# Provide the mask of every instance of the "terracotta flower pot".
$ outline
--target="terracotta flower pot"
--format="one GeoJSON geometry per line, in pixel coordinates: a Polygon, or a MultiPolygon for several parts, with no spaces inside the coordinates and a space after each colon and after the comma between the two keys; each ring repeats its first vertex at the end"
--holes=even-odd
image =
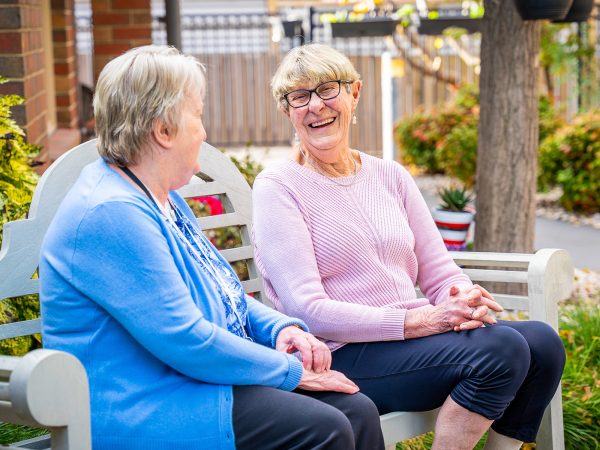
{"type": "Polygon", "coordinates": [[[564,18],[569,10],[574,0],[514,0],[517,9],[523,20],[538,20],[542,19],[559,20],[564,18]]]}
{"type": "Polygon", "coordinates": [[[466,241],[469,228],[474,217],[473,212],[463,211],[449,211],[438,209],[433,209],[432,215],[446,246],[449,250],[464,250],[466,247],[466,241]]]}

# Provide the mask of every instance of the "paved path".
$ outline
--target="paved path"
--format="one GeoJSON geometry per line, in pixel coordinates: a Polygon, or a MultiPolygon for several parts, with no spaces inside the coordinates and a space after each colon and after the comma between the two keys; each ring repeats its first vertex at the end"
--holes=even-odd
{"type": "MultiPolygon", "coordinates": [[[[535,248],[561,248],[567,250],[570,254],[576,267],[582,269],[586,268],[595,271],[600,271],[600,231],[590,226],[580,226],[561,221],[537,217],[536,222],[536,229],[535,248]]],[[[251,147],[252,157],[265,166],[269,165],[288,156],[291,152],[290,147],[275,147],[267,148],[251,147]]],[[[437,199],[433,195],[423,192],[426,201],[431,208],[437,204],[437,199]]],[[[230,150],[231,154],[244,155],[244,149],[230,150]]]]}

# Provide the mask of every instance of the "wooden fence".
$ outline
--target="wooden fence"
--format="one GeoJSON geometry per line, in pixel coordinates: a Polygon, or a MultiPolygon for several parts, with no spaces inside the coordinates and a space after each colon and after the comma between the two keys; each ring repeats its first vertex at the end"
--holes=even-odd
{"type": "MultiPolygon", "coordinates": [[[[270,79],[283,55],[295,43],[289,38],[284,38],[278,43],[271,42],[273,24],[267,15],[244,15],[182,16],[183,30],[182,39],[184,52],[194,54],[206,65],[209,86],[205,106],[205,123],[210,143],[222,147],[242,146],[251,144],[259,146],[288,145],[293,141],[293,130],[287,118],[278,110],[270,92],[270,79]]],[[[334,46],[350,57],[363,79],[363,90],[357,112],[358,123],[351,128],[351,146],[381,156],[385,141],[392,137],[382,135],[385,121],[395,122],[420,110],[429,111],[452,98],[455,88],[446,80],[453,79],[457,84],[478,83],[477,57],[479,44],[476,37],[471,36],[453,44],[446,38],[423,36],[399,29],[394,38],[348,38],[333,38],[321,27],[315,29],[312,40],[334,46]],[[387,51],[391,54],[392,70],[383,72],[381,53],[387,51]],[[382,98],[382,83],[391,83],[391,98],[382,98]],[[385,118],[383,110],[392,111],[385,118]]],[[[577,97],[572,95],[577,79],[571,74],[555,77],[554,93],[556,104],[568,119],[577,111],[577,97]]],[[[87,83],[85,66],[92,60],[82,53],[91,52],[91,45],[78,45],[81,84],[87,83]]],[[[154,20],[153,41],[157,44],[165,44],[166,38],[163,22],[154,20]]],[[[90,29],[78,20],[78,43],[85,32],[91,35],[90,29]]]]}

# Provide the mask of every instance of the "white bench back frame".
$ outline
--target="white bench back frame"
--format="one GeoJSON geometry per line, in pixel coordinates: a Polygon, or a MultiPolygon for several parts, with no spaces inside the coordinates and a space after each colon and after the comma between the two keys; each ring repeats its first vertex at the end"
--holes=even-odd
{"type": "MultiPolygon", "coordinates": [[[[89,400],[87,396],[87,381],[81,365],[73,358],[61,352],[38,350],[22,358],[0,357],[0,372],[8,381],[0,385],[0,420],[52,427],[58,432],[52,434],[52,448],[56,450],[90,449],[89,425],[86,432],[85,423],[89,423],[89,400]],[[55,411],[63,410],[67,409],[78,413],[59,417],[55,411]],[[18,371],[14,368],[25,364],[29,369],[18,371]],[[72,402],[66,402],[76,390],[77,394],[72,402]],[[39,377],[35,370],[48,375],[39,377]],[[64,377],[71,372],[73,377],[64,377]]],[[[42,176],[34,195],[28,219],[5,224],[0,260],[0,299],[37,293],[39,285],[35,275],[43,236],[62,199],[76,180],[82,167],[98,158],[94,140],[82,144],[62,156],[42,176]]],[[[572,290],[573,268],[570,258],[565,251],[557,249],[543,249],[534,254],[454,252],[452,256],[474,282],[499,282],[527,284],[528,296],[494,294],[505,309],[528,311],[530,319],[546,322],[558,329],[557,302],[568,297],[572,290]]],[[[229,262],[244,261],[248,267],[249,279],[243,281],[244,288],[267,304],[268,300],[262,295],[262,282],[254,263],[251,241],[252,211],[251,189],[240,172],[227,156],[208,144],[203,144],[200,155],[201,173],[179,191],[185,198],[218,194],[225,208],[225,214],[198,218],[202,230],[239,226],[242,243],[240,247],[221,251],[229,262]]],[[[433,430],[437,410],[422,413],[396,412],[383,415],[381,421],[386,444],[392,449],[395,443],[433,430]]],[[[564,450],[561,393],[559,388],[544,416],[538,439],[538,449],[564,450]]],[[[41,329],[39,320],[0,325],[0,339],[37,333],[41,329]]]]}

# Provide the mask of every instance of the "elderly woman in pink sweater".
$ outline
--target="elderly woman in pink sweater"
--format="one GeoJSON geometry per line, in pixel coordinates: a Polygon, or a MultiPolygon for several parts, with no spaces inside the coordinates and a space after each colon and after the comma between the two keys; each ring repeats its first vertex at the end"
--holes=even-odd
{"type": "Polygon", "coordinates": [[[534,441],[545,409],[556,390],[564,365],[564,349],[556,333],[542,322],[497,322],[490,312],[502,310],[486,290],[471,283],[449,255],[427,207],[411,176],[399,163],[382,160],[349,147],[349,129],[353,125],[362,85],[357,71],[345,56],[325,45],[311,44],[291,49],[272,78],[272,92],[282,112],[289,118],[298,136],[296,157],[262,172],[254,183],[254,232],[256,257],[268,295],[277,309],[305,320],[311,330],[332,349],[332,368],[346,374],[375,402],[381,414],[396,410],[419,411],[442,407],[436,423],[434,449],[471,449],[491,425],[486,449],[518,449],[523,441],[534,441]],[[419,286],[425,298],[416,298],[415,285],[419,286]]]}

